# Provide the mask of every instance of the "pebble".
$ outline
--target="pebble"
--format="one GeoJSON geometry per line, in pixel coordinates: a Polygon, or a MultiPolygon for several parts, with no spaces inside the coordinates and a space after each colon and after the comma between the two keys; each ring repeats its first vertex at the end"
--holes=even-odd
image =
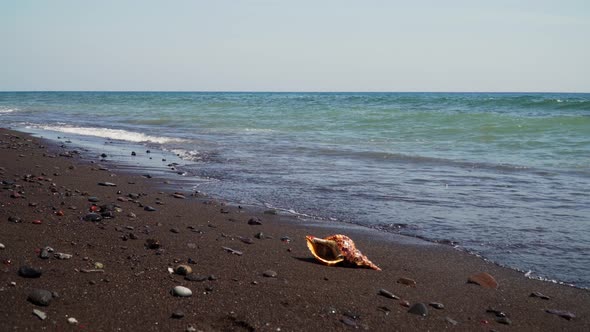
{"type": "Polygon", "coordinates": [[[436,302],[433,302],[429,303],[429,305],[436,309],[442,310],[443,308],[444,310],[444,305],[441,303],[436,302]]]}
{"type": "Polygon", "coordinates": [[[391,299],[399,299],[399,297],[388,291],[384,289],[380,289],[378,293],[378,294],[391,299]]]}
{"type": "Polygon", "coordinates": [[[265,237],[263,233],[261,232],[258,233],[253,236],[258,239],[263,239],[265,237]]]}
{"type": "Polygon", "coordinates": [[[174,311],[171,315],[171,318],[178,319],[180,319],[184,317],[185,316],[184,312],[183,312],[179,310],[176,310],[178,311],[174,311]]]}
{"type": "Polygon", "coordinates": [[[145,211],[152,212],[156,211],[156,209],[154,207],[150,206],[145,206],[144,209],[145,211]]]}
{"type": "Polygon", "coordinates": [[[83,220],[93,222],[97,222],[102,220],[102,216],[99,214],[91,212],[91,213],[86,214],[83,218],[83,220]]]}
{"type": "Polygon", "coordinates": [[[189,288],[182,286],[177,286],[172,289],[172,294],[175,296],[184,297],[188,297],[192,296],[192,292],[189,288]]]}
{"type": "Polygon", "coordinates": [[[54,256],[59,259],[64,260],[70,259],[72,258],[72,254],[62,253],[56,253],[54,256]]]}
{"type": "Polygon", "coordinates": [[[33,314],[37,316],[39,319],[44,320],[48,317],[47,316],[46,313],[42,311],[37,309],[33,309],[33,314]]]}
{"type": "Polygon", "coordinates": [[[416,287],[416,281],[412,279],[403,277],[397,280],[397,284],[398,283],[411,287],[416,287]]]}
{"type": "Polygon", "coordinates": [[[8,219],[8,221],[15,223],[21,223],[22,221],[23,220],[19,217],[14,216],[10,216],[8,219]]]}
{"type": "Polygon", "coordinates": [[[262,225],[262,220],[261,222],[260,218],[251,218],[248,220],[248,224],[251,225],[262,225]]]}
{"type": "Polygon", "coordinates": [[[511,320],[509,318],[505,317],[500,317],[496,319],[497,322],[501,324],[510,325],[512,324],[511,320]]]}
{"type": "Polygon", "coordinates": [[[186,197],[182,194],[178,193],[174,193],[172,196],[175,198],[181,199],[185,199],[186,197]]]}
{"type": "Polygon", "coordinates": [[[28,278],[38,278],[42,275],[42,271],[40,269],[27,266],[21,266],[18,271],[18,273],[21,277],[28,278]]]}
{"type": "Polygon", "coordinates": [[[145,246],[149,249],[159,249],[161,246],[160,242],[158,240],[154,239],[147,239],[145,243],[145,246]]]}
{"type": "Polygon", "coordinates": [[[94,203],[98,202],[101,200],[97,197],[93,196],[89,197],[88,196],[88,201],[94,203]]]}
{"type": "Polygon", "coordinates": [[[449,317],[445,317],[445,320],[446,322],[451,324],[452,325],[457,325],[458,323],[457,321],[449,317]]]}
{"type": "Polygon", "coordinates": [[[108,182],[101,182],[97,184],[101,186],[113,187],[118,186],[114,183],[108,182]]]}
{"type": "Polygon", "coordinates": [[[35,289],[29,293],[27,300],[32,303],[39,306],[48,306],[51,302],[53,298],[53,296],[51,292],[43,289],[35,289]]]}
{"type": "Polygon", "coordinates": [[[180,234],[180,230],[177,228],[172,228],[171,227],[170,232],[178,234],[179,232],[180,234]]]}
{"type": "Polygon", "coordinates": [[[1,243],[0,244],[0,250],[5,249],[5,245],[1,243]]]}
{"type": "Polygon", "coordinates": [[[473,275],[468,278],[468,283],[474,283],[479,285],[483,287],[484,288],[491,288],[496,289],[498,288],[498,284],[494,277],[487,273],[483,272],[482,273],[478,273],[473,275]]]}
{"type": "Polygon", "coordinates": [[[574,313],[567,311],[563,310],[551,309],[546,309],[545,311],[548,313],[557,315],[565,319],[570,320],[576,317],[574,313]]]}
{"type": "Polygon", "coordinates": [[[100,270],[104,269],[104,264],[99,262],[95,262],[94,266],[96,270],[97,269],[101,269],[100,270]]]}
{"type": "Polygon", "coordinates": [[[79,322],[73,317],[69,317],[67,320],[67,322],[71,325],[77,325],[79,322]]]}
{"type": "Polygon", "coordinates": [[[53,250],[51,247],[43,247],[40,252],[39,257],[43,259],[48,259],[50,257],[49,253],[54,251],[53,250]]]}
{"type": "Polygon", "coordinates": [[[131,156],[136,156],[136,152],[134,151],[132,151],[131,154],[131,156]]]}
{"type": "Polygon", "coordinates": [[[190,266],[186,265],[178,265],[174,270],[175,273],[179,275],[185,276],[190,274],[192,273],[192,269],[190,266]]]}
{"type": "Polygon", "coordinates": [[[187,274],[184,279],[188,281],[192,281],[201,282],[208,280],[210,278],[207,276],[191,274],[187,274]]]}
{"type": "Polygon", "coordinates": [[[196,328],[192,326],[188,326],[185,330],[185,332],[196,332],[197,330],[196,328]]]}
{"type": "Polygon", "coordinates": [[[263,272],[263,276],[265,277],[272,278],[276,278],[278,276],[277,272],[276,272],[272,270],[267,270],[263,272]]]}
{"type": "Polygon", "coordinates": [[[550,297],[543,294],[539,292],[534,292],[530,294],[530,297],[536,297],[540,298],[544,300],[550,300],[550,297]]]}
{"type": "Polygon", "coordinates": [[[408,311],[410,313],[422,316],[427,316],[428,314],[428,310],[425,304],[421,303],[417,303],[413,305],[412,305],[408,311]]]}

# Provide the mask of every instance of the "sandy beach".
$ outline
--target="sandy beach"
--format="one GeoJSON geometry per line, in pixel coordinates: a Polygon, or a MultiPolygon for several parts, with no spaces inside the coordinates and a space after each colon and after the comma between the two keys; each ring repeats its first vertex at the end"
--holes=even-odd
{"type": "Polygon", "coordinates": [[[419,331],[457,330],[474,331],[590,331],[590,291],[526,278],[522,273],[501,267],[448,246],[430,243],[340,223],[313,223],[230,204],[181,188],[164,190],[163,179],[119,171],[115,163],[100,160],[101,151],[96,151],[94,159],[83,158],[70,148],[3,128],[0,132],[0,256],[0,331],[74,330],[99,331],[301,331],[324,330],[419,331]],[[305,235],[324,236],[343,233],[352,238],[359,249],[383,271],[340,266],[330,267],[318,263],[307,249],[305,235]],[[469,278],[482,273],[490,274],[497,283],[497,288],[468,282],[469,278]],[[174,296],[171,292],[177,285],[191,289],[191,297],[174,296]],[[193,272],[185,276],[169,272],[179,265],[188,265],[193,272]],[[93,221],[100,212],[103,220],[93,221]]]}

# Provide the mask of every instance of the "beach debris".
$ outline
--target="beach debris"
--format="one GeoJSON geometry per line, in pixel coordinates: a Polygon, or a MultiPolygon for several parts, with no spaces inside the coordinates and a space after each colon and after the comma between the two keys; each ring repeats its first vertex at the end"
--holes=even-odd
{"type": "Polygon", "coordinates": [[[179,275],[185,276],[192,273],[192,269],[190,266],[186,265],[178,265],[174,270],[175,273],[179,275]]]}
{"type": "Polygon", "coordinates": [[[29,294],[27,300],[32,303],[39,306],[48,306],[51,302],[53,298],[53,294],[50,291],[42,289],[33,289],[29,294]]]}
{"type": "Polygon", "coordinates": [[[551,309],[546,309],[545,312],[548,312],[546,313],[557,315],[565,319],[570,320],[576,318],[575,314],[571,312],[563,310],[551,309]]]}
{"type": "Polygon", "coordinates": [[[47,317],[46,313],[42,311],[37,309],[33,309],[32,313],[40,319],[43,320],[45,320],[47,317]]]}
{"type": "Polygon", "coordinates": [[[498,287],[498,283],[494,278],[494,277],[487,273],[483,272],[482,273],[478,273],[470,276],[468,279],[468,283],[472,283],[477,284],[485,288],[490,288],[497,289],[498,287]]]}
{"type": "Polygon", "coordinates": [[[171,291],[174,296],[183,297],[188,297],[192,296],[192,292],[189,288],[182,286],[175,286],[171,291]]]}
{"type": "Polygon", "coordinates": [[[392,299],[398,299],[400,298],[387,290],[383,289],[380,289],[378,292],[379,295],[392,299]]]}
{"type": "Polygon", "coordinates": [[[72,317],[69,317],[67,320],[67,322],[71,325],[78,325],[79,322],[78,322],[76,318],[72,317]]]}
{"type": "Polygon", "coordinates": [[[98,185],[103,186],[109,187],[113,187],[118,186],[114,183],[110,182],[99,182],[98,185]]]}
{"type": "Polygon", "coordinates": [[[42,274],[42,273],[41,269],[28,266],[21,266],[18,271],[18,275],[25,278],[39,278],[42,274]]]}
{"type": "Polygon", "coordinates": [[[430,302],[429,305],[436,309],[442,310],[443,308],[444,310],[444,305],[442,303],[436,302],[430,302]]]}
{"type": "Polygon", "coordinates": [[[530,297],[534,297],[543,299],[544,300],[550,300],[550,297],[543,294],[539,292],[534,292],[530,294],[530,297]]]}
{"type": "Polygon", "coordinates": [[[269,278],[277,278],[278,275],[277,272],[276,272],[272,270],[267,270],[263,272],[263,276],[269,278]]]}
{"type": "Polygon", "coordinates": [[[306,236],[307,245],[313,256],[318,260],[324,264],[331,266],[341,263],[344,263],[360,267],[365,267],[380,271],[381,269],[373,263],[356,248],[354,242],[349,237],[339,234],[335,234],[322,239],[310,235],[306,236]]]}
{"type": "Polygon", "coordinates": [[[232,254],[238,255],[239,256],[243,255],[243,252],[227,247],[223,246],[222,248],[228,252],[232,254]]]}
{"type": "Polygon", "coordinates": [[[403,277],[402,277],[397,280],[397,283],[405,285],[411,287],[415,288],[417,284],[415,280],[409,278],[403,277]]]}
{"type": "Polygon", "coordinates": [[[428,315],[428,311],[427,306],[423,303],[416,303],[409,308],[408,313],[410,313],[422,316],[424,317],[428,315]]]}
{"type": "Polygon", "coordinates": [[[251,218],[248,220],[248,224],[251,225],[262,225],[262,222],[260,218],[254,217],[255,218],[251,218]]]}
{"type": "Polygon", "coordinates": [[[145,243],[145,247],[149,249],[159,249],[161,246],[160,242],[158,240],[154,239],[147,239],[145,243]]]}

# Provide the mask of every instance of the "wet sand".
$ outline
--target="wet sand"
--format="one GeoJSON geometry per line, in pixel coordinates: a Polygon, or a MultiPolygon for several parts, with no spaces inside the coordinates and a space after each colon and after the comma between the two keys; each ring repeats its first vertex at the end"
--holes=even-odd
{"type": "Polygon", "coordinates": [[[143,177],[118,170],[116,164],[99,161],[102,151],[96,151],[94,159],[83,158],[70,149],[24,134],[2,129],[0,135],[0,239],[4,249],[0,249],[0,331],[73,330],[102,331],[290,331],[359,329],[378,331],[439,330],[502,331],[507,330],[590,331],[590,291],[526,278],[522,273],[501,267],[447,246],[418,241],[345,224],[304,222],[296,219],[232,205],[178,188],[164,190],[163,179],[143,177]],[[306,248],[305,235],[325,236],[338,233],[345,234],[383,271],[346,267],[329,267],[319,264],[306,248]],[[96,222],[83,220],[92,207],[93,197],[97,206],[108,205],[113,217],[96,222]],[[48,306],[38,306],[27,299],[33,289],[45,289],[55,294],[48,306]],[[484,272],[494,276],[498,289],[467,282],[470,276],[484,272]],[[43,272],[39,278],[24,278],[17,273],[22,266],[37,268],[43,272]],[[192,268],[193,281],[168,270],[184,263],[192,268]],[[170,289],[182,285],[192,290],[190,298],[173,296],[170,289]],[[424,303],[428,312],[425,317],[407,311],[417,303],[424,303]],[[546,311],[559,309],[576,316],[569,319],[546,311]],[[54,248],[47,258],[40,258],[41,248],[54,248]],[[382,288],[400,298],[395,300],[378,293],[382,288]],[[35,308],[48,316],[43,320],[32,314],[35,308]],[[148,248],[149,240],[157,240],[160,248],[148,248]],[[72,254],[68,260],[55,257],[56,253],[72,254]],[[545,294],[549,299],[529,296],[535,292],[545,294]],[[432,307],[431,302],[444,304],[443,310],[432,307]],[[248,224],[251,218],[260,220],[261,225],[248,224]],[[276,277],[263,276],[269,270],[276,272],[276,277]],[[72,317],[79,323],[71,325],[67,319],[72,317]],[[107,181],[117,186],[100,186],[107,181]],[[156,211],[146,211],[145,206],[152,206],[156,211]]]}

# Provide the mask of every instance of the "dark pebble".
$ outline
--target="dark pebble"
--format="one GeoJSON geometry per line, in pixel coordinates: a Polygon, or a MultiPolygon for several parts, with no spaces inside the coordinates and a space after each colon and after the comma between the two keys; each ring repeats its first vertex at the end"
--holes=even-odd
{"type": "Polygon", "coordinates": [[[40,269],[27,266],[21,266],[18,271],[18,275],[25,278],[38,278],[42,275],[42,271],[40,269]]]}
{"type": "Polygon", "coordinates": [[[501,324],[510,325],[512,324],[511,320],[509,318],[505,317],[500,317],[496,319],[497,322],[501,324]]]}
{"type": "Polygon", "coordinates": [[[264,234],[261,232],[258,233],[253,236],[258,239],[262,239],[264,238],[264,234]]]}
{"type": "Polygon", "coordinates": [[[132,199],[136,200],[139,199],[140,195],[136,193],[129,193],[128,196],[132,199]]]}
{"type": "Polygon", "coordinates": [[[266,270],[268,271],[264,271],[263,274],[264,277],[272,278],[276,278],[278,276],[277,272],[276,272],[272,270],[266,270]]]}
{"type": "Polygon", "coordinates": [[[428,314],[428,310],[425,304],[421,303],[417,303],[413,305],[412,305],[408,311],[410,313],[422,316],[427,316],[428,314]]]}
{"type": "Polygon", "coordinates": [[[248,224],[251,225],[262,225],[262,220],[261,222],[260,218],[251,218],[248,220],[248,224]]]}
{"type": "Polygon", "coordinates": [[[108,156],[104,153],[103,152],[100,156],[103,158],[106,158],[108,156]]]}
{"type": "Polygon", "coordinates": [[[132,156],[136,156],[136,152],[132,151],[131,154],[132,156]]]}
{"type": "Polygon", "coordinates": [[[179,229],[177,228],[172,228],[171,227],[170,232],[175,233],[180,233],[179,229]]]}
{"type": "Polygon", "coordinates": [[[176,311],[172,313],[171,318],[178,319],[180,319],[184,317],[185,316],[184,312],[180,311],[176,311]]]}
{"type": "Polygon", "coordinates": [[[543,294],[539,292],[534,292],[530,294],[530,297],[536,297],[540,298],[544,300],[550,300],[550,297],[543,294]]]}
{"type": "Polygon", "coordinates": [[[52,292],[46,290],[40,289],[34,289],[30,294],[29,292],[28,298],[27,300],[32,303],[39,306],[48,306],[52,300],[53,296],[52,292]]]}
{"type": "Polygon", "coordinates": [[[356,328],[357,326],[357,325],[356,321],[348,317],[344,316],[345,317],[342,317],[340,321],[344,324],[348,326],[356,328]]]}
{"type": "Polygon", "coordinates": [[[149,249],[159,249],[161,246],[160,242],[158,240],[154,239],[147,239],[145,243],[145,246],[149,249]]]}
{"type": "Polygon", "coordinates": [[[441,303],[436,302],[433,302],[429,303],[429,305],[436,309],[442,310],[443,308],[444,310],[444,305],[441,303]]]}
{"type": "Polygon", "coordinates": [[[83,220],[93,222],[97,222],[102,220],[102,216],[100,214],[94,213],[87,213],[83,218],[83,220]]]}
{"type": "Polygon", "coordinates": [[[188,275],[186,275],[184,279],[188,281],[202,282],[207,280],[210,278],[207,276],[190,274],[188,275]]]}
{"type": "Polygon", "coordinates": [[[10,216],[8,219],[8,221],[15,223],[21,223],[22,221],[23,220],[19,217],[14,216],[10,216]]]}
{"type": "Polygon", "coordinates": [[[384,289],[380,289],[378,293],[378,294],[391,299],[399,299],[399,297],[388,291],[384,289]]]}
{"type": "Polygon", "coordinates": [[[144,209],[146,211],[152,212],[157,210],[153,207],[149,206],[145,206],[144,209]]]}
{"type": "Polygon", "coordinates": [[[101,200],[97,197],[91,196],[92,197],[88,197],[88,201],[91,202],[98,202],[101,200]]]}
{"type": "Polygon", "coordinates": [[[552,314],[557,315],[565,319],[570,320],[576,317],[574,313],[568,311],[562,310],[551,309],[547,309],[546,312],[552,314]]]}

